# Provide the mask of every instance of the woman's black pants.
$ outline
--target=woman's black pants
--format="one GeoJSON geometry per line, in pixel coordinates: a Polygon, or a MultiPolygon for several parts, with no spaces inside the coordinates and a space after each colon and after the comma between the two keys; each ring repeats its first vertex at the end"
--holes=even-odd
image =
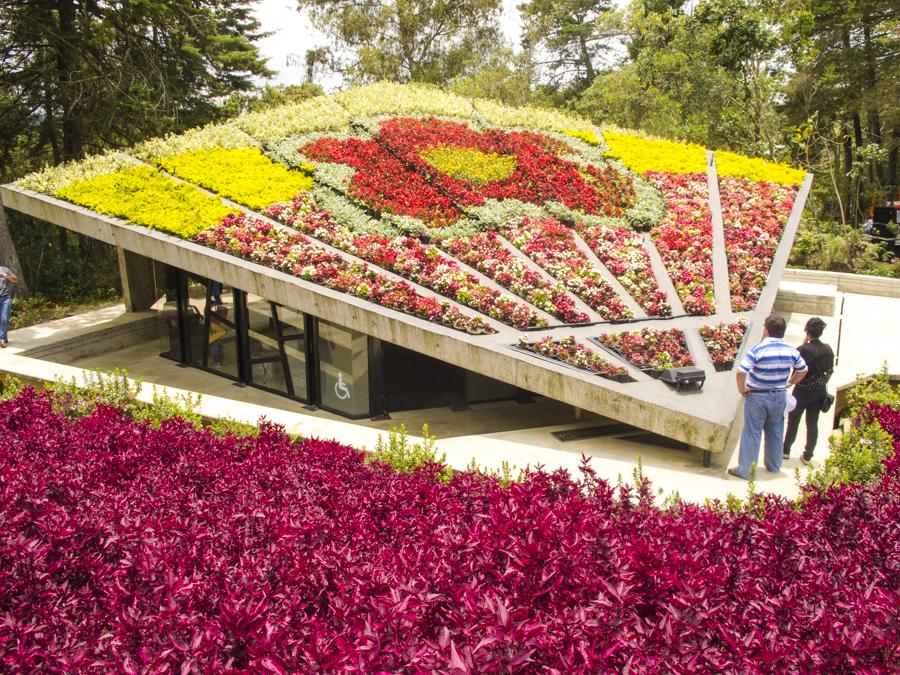
{"type": "Polygon", "coordinates": [[[803,457],[807,460],[811,459],[817,443],[818,433],[818,421],[824,394],[812,394],[813,398],[808,398],[802,395],[794,394],[797,399],[797,407],[789,413],[783,448],[783,454],[788,455],[792,445],[796,438],[801,418],[806,413],[806,443],[803,457]]]}

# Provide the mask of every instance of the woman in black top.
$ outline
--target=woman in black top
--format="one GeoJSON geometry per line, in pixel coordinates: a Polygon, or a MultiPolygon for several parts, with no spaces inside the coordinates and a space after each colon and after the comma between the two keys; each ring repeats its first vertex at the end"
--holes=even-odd
{"type": "Polygon", "coordinates": [[[790,449],[796,437],[801,418],[806,412],[806,445],[801,461],[806,464],[811,461],[818,437],[818,417],[827,391],[826,386],[833,372],[834,364],[834,355],[830,346],[819,340],[826,325],[820,318],[814,317],[808,321],[805,327],[806,340],[798,349],[809,369],[808,375],[794,386],[793,394],[797,401],[796,408],[789,414],[783,449],[783,458],[789,458],[790,449]]]}

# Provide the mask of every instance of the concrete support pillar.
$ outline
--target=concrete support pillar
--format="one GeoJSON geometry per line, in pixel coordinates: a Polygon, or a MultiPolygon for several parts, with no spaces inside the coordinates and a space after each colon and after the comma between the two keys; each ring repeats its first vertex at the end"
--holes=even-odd
{"type": "Polygon", "coordinates": [[[144,256],[117,247],[118,260],[123,292],[124,300],[127,311],[132,312],[147,311],[157,299],[153,260],[144,256]]]}

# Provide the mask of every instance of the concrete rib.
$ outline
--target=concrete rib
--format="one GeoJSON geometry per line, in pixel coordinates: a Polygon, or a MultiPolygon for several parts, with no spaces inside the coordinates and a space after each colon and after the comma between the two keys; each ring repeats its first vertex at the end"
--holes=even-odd
{"type": "Polygon", "coordinates": [[[708,197],[711,217],[713,278],[715,301],[717,313],[726,313],[731,311],[730,285],[728,261],[724,233],[724,227],[715,157],[713,151],[707,149],[707,173],[708,197]]]}

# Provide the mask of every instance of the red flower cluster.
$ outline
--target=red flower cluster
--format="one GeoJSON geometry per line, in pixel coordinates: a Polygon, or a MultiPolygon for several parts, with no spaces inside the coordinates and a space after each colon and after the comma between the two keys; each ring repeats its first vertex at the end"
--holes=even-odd
{"type": "Polygon", "coordinates": [[[371,140],[351,139],[345,140],[321,139],[299,149],[308,159],[346,164],[358,169],[351,182],[351,191],[354,196],[380,211],[416,217],[435,227],[454,222],[465,207],[483,204],[486,199],[514,199],[537,204],[554,200],[580,212],[616,217],[635,202],[636,194],[630,178],[610,165],[582,167],[561,157],[562,144],[532,132],[509,132],[497,129],[478,133],[464,125],[437,119],[394,118],[381,122],[380,132],[371,140]],[[446,147],[465,148],[515,158],[515,168],[508,177],[482,185],[440,172],[421,155],[429,149],[446,147]]]}
{"type": "Polygon", "coordinates": [[[370,269],[367,265],[350,261],[313,243],[304,235],[290,232],[260,220],[248,217],[242,213],[228,215],[221,225],[209,229],[195,236],[196,241],[221,251],[240,256],[334,290],[360,297],[388,308],[412,313],[424,319],[469,332],[483,333],[495,332],[478,316],[470,317],[463,314],[454,307],[433,297],[420,296],[409,283],[395,281],[370,269]]]}
{"type": "Polygon", "coordinates": [[[720,177],[719,181],[725,239],[730,279],[729,284],[733,311],[753,310],[767,279],[770,266],[788,218],[793,207],[796,187],[770,183],[762,183],[740,178],[720,177]]]}
{"type": "Polygon", "coordinates": [[[687,346],[683,332],[679,329],[661,330],[645,328],[639,331],[600,335],[598,339],[600,343],[643,370],[658,371],[673,367],[689,366],[694,364],[687,346]]]}
{"type": "Polygon", "coordinates": [[[667,213],[663,223],[652,228],[651,234],[687,313],[695,315],[707,315],[715,313],[712,253],[712,226],[708,200],[707,178],[705,174],[671,174],[660,172],[647,172],[645,176],[660,189],[667,203],[667,213]]]}
{"type": "Polygon", "coordinates": [[[357,235],[333,218],[329,213],[318,210],[310,196],[302,194],[289,203],[274,205],[267,210],[268,214],[305,233],[380,267],[391,271],[516,328],[525,328],[548,325],[530,307],[481,283],[478,278],[462,269],[456,261],[444,255],[436,247],[424,245],[418,238],[407,236],[392,239],[378,234],[357,235]]]}
{"type": "Polygon", "coordinates": [[[896,463],[876,482],[811,493],[801,504],[766,496],[762,516],[702,504],[657,509],[650,491],[611,487],[587,466],[578,482],[561,473],[532,473],[508,489],[483,476],[462,471],[446,485],[434,480],[435,466],[407,476],[365,461],[362,452],[331,442],[310,439],[297,443],[270,425],[256,438],[219,438],[175,420],[153,429],[106,407],[78,421],[54,411],[49,399],[30,391],[0,406],[0,670],[5,672],[214,673],[446,672],[450,673],[897,672],[897,562],[900,495],[896,463]]]}
{"type": "Polygon", "coordinates": [[[554,277],[564,283],[571,292],[580,297],[605,319],[612,320],[631,318],[631,311],[625,306],[612,288],[602,277],[578,246],[571,230],[554,218],[540,219],[524,218],[502,226],[501,234],[554,277]]]}
{"type": "Polygon", "coordinates": [[[590,226],[580,222],[575,228],[602,262],[650,316],[671,316],[671,308],[667,301],[667,294],[660,289],[652,268],[649,257],[639,233],[624,227],[612,225],[600,225],[590,226]]]}
{"type": "Polygon", "coordinates": [[[726,371],[731,369],[744,338],[748,322],[742,319],[736,323],[730,324],[721,323],[717,326],[704,326],[699,329],[699,333],[710,355],[717,372],[726,371]]]}
{"type": "Polygon", "coordinates": [[[437,243],[440,247],[472,267],[477,269],[503,286],[566,323],[581,323],[589,321],[589,316],[578,310],[572,297],[561,283],[550,283],[538,272],[532,269],[519,255],[508,249],[495,231],[489,231],[464,238],[443,240],[437,243]]]}

